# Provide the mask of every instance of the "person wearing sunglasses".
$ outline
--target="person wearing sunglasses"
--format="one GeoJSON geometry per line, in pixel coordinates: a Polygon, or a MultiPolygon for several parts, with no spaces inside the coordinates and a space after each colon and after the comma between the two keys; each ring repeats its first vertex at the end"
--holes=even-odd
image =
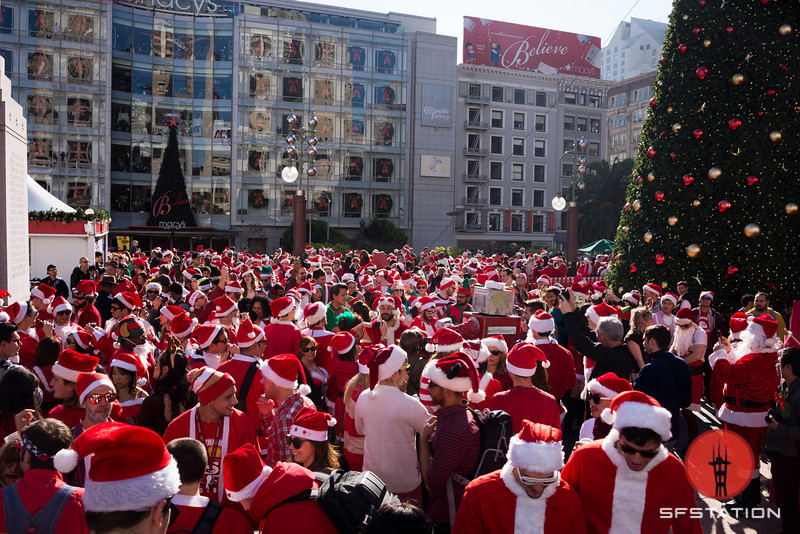
{"type": "MultiPolygon", "coordinates": [[[[107,375],[95,372],[87,372],[78,375],[75,387],[79,402],[84,411],[84,419],[71,429],[74,439],[96,425],[110,421],[113,405],[117,398],[113,382],[107,375]]],[[[85,479],[88,462],[79,462],[74,470],[68,475],[67,480],[71,485],[83,487],[85,479]]]]}
{"type": "Polygon", "coordinates": [[[54,466],[54,458],[58,452],[69,447],[73,440],[70,430],[63,422],[52,419],[41,419],[31,423],[20,431],[20,438],[16,445],[19,455],[22,478],[13,486],[6,488],[4,495],[4,506],[0,506],[0,529],[4,532],[25,532],[32,525],[26,520],[34,513],[41,533],[44,522],[53,525],[49,531],[56,534],[76,533],[81,534],[89,533],[84,516],[85,509],[83,499],[84,490],[67,485],[54,466]],[[63,508],[54,510],[54,505],[63,502],[63,508]],[[49,503],[48,509],[42,510],[49,503]],[[12,500],[11,493],[15,494],[12,500]]]}
{"type": "Polygon", "coordinates": [[[56,296],[48,308],[48,311],[54,316],[53,325],[53,329],[54,333],[59,339],[64,347],[66,342],[66,338],[72,330],[77,325],[71,321],[73,309],[69,302],[61,296],[56,296]]]}
{"type": "Polygon", "coordinates": [[[561,429],[525,420],[519,433],[511,438],[507,462],[501,469],[476,479],[468,486],[455,517],[452,532],[471,534],[500,534],[525,531],[535,524],[543,534],[583,534],[587,532],[584,506],[578,493],[561,479],[559,471],[564,467],[561,429]]]}
{"type": "Polygon", "coordinates": [[[78,325],[85,328],[88,324],[93,324],[97,325],[102,324],[101,316],[94,304],[97,296],[97,286],[95,282],[91,280],[81,280],[72,291],[73,295],[73,303],[75,310],[73,321],[78,325]]]}
{"type": "Polygon", "coordinates": [[[578,492],[582,500],[589,532],[610,532],[613,525],[623,525],[630,531],[663,534],[668,532],[702,534],[700,519],[686,514],[663,514],[660,510],[696,507],[696,494],[689,481],[686,468],[678,457],[669,453],[663,442],[671,439],[671,414],[653,398],[639,391],[627,391],[616,396],[601,418],[613,428],[604,439],[591,442],[573,452],[561,473],[562,479],[578,492]]]}
{"type": "Polygon", "coordinates": [[[335,419],[328,414],[308,407],[303,407],[296,414],[285,440],[291,454],[291,460],[315,473],[329,474],[334,470],[339,468],[339,452],[329,444],[328,439],[329,427],[336,423],[335,419]]]}
{"type": "Polygon", "coordinates": [[[612,400],[622,392],[634,390],[627,379],[617,377],[612,373],[606,373],[596,379],[592,379],[587,386],[590,411],[591,418],[587,419],[580,428],[578,443],[582,445],[593,440],[604,438],[611,430],[611,426],[603,421],[600,417],[604,409],[608,408],[612,400]]]}

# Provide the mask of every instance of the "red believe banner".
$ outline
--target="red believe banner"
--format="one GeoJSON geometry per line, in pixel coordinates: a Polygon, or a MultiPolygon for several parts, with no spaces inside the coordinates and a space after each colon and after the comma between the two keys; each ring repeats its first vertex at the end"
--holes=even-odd
{"type": "Polygon", "coordinates": [[[464,17],[464,44],[463,63],[474,64],[547,74],[562,73],[600,78],[600,51],[601,39],[597,37],[472,17],[464,17]]]}

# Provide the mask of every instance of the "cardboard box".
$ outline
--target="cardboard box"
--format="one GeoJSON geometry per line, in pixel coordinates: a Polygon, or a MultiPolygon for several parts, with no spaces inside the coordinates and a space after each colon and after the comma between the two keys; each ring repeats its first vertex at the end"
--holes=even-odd
{"type": "Polygon", "coordinates": [[[475,287],[473,290],[472,307],[476,312],[491,315],[502,315],[506,316],[513,314],[514,304],[515,292],[507,290],[497,290],[475,287]]]}
{"type": "Polygon", "coordinates": [[[477,313],[470,313],[470,319],[474,319],[477,323],[477,332],[473,333],[480,339],[496,335],[502,335],[510,349],[523,335],[522,330],[523,318],[518,316],[495,316],[477,313]]]}

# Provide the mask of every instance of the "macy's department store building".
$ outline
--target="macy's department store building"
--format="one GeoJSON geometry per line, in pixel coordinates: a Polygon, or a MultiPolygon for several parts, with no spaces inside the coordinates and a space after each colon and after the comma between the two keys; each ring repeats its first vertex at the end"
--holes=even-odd
{"type": "MultiPolygon", "coordinates": [[[[414,176],[420,173],[412,132],[426,125],[415,110],[416,55],[434,64],[441,55],[453,68],[438,78],[439,90],[450,88],[450,116],[443,119],[452,136],[452,98],[456,88],[455,38],[436,35],[435,20],[393,13],[383,14],[303,3],[208,0],[107,0],[31,2],[11,0],[0,5],[0,50],[18,102],[27,110],[29,173],[50,192],[74,207],[108,208],[112,215],[111,235],[136,239],[144,249],[152,246],[249,245],[253,250],[274,249],[292,218],[291,198],[298,184],[284,184],[280,171],[289,161],[286,151],[287,116],[294,112],[304,125],[312,115],[318,119],[316,174],[303,180],[311,216],[352,232],[379,216],[407,229],[413,216],[414,176]],[[176,201],[191,203],[197,228],[147,227],[148,214],[164,199],[152,198],[167,142],[170,124],[177,125],[179,148],[187,196],[176,201]]],[[[435,156],[454,156],[443,148],[435,156]]],[[[441,199],[442,204],[453,204],[450,197],[441,199]]],[[[411,239],[428,239],[419,233],[411,239]]]]}

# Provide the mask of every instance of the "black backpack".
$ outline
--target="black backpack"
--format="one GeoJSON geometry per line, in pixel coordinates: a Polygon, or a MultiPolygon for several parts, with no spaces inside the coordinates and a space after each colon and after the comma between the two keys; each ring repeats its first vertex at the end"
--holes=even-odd
{"type": "Polygon", "coordinates": [[[511,416],[502,410],[488,411],[482,413],[475,410],[471,411],[481,432],[481,444],[479,460],[473,478],[487,474],[502,468],[506,462],[510,439],[513,435],[511,416]]]}
{"type": "Polygon", "coordinates": [[[399,499],[388,491],[380,477],[369,471],[358,472],[354,471],[333,470],[329,476],[317,474],[317,480],[322,483],[319,488],[306,491],[283,501],[276,507],[286,503],[314,499],[331,521],[336,529],[341,534],[356,534],[366,525],[377,510],[384,504],[399,504],[399,499]]]}

